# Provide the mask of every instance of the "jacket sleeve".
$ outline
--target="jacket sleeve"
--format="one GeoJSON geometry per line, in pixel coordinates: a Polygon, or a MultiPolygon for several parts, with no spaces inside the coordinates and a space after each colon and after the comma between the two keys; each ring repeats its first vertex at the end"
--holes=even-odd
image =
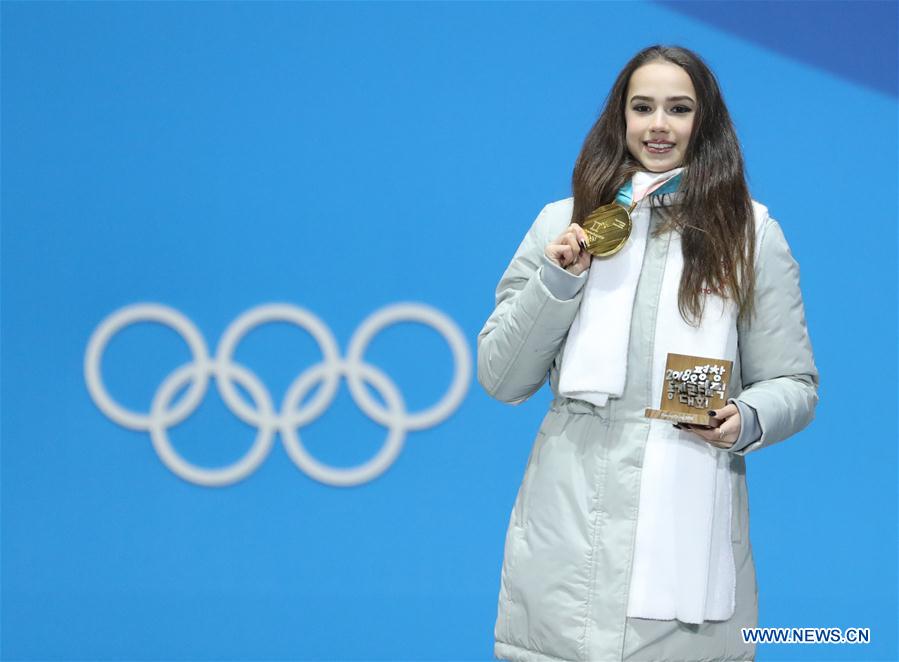
{"type": "Polygon", "coordinates": [[[571,221],[559,217],[560,206],[554,203],[544,207],[524,238],[502,276],[496,289],[495,307],[478,336],[477,345],[478,380],[490,396],[509,404],[519,404],[536,392],[547,379],[548,372],[576,314],[586,280],[587,271],[576,277],[567,272],[542,274],[550,266],[544,262],[544,250],[547,243],[571,221]],[[571,298],[558,298],[572,294],[571,298]]]}
{"type": "Polygon", "coordinates": [[[808,332],[800,287],[800,271],[780,226],[774,219],[769,219],[760,243],[756,275],[756,313],[748,326],[741,322],[739,330],[739,346],[743,390],[735,399],[756,409],[761,437],[733,453],[744,455],[786,439],[805,428],[813,418],[818,399],[819,377],[808,332]]]}
{"type": "Polygon", "coordinates": [[[740,451],[752,443],[759,440],[761,436],[761,431],[756,410],[744,402],[738,400],[733,398],[729,398],[727,403],[736,405],[740,415],[741,428],[737,439],[732,446],[727,449],[732,452],[740,451]]]}

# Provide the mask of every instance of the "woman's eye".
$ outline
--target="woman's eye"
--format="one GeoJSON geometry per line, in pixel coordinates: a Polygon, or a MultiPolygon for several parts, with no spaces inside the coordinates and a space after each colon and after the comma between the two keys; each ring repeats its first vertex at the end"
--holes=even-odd
{"type": "Polygon", "coordinates": [[[692,112],[692,109],[689,107],[680,105],[672,108],[672,110],[676,113],[680,114],[692,112]]]}
{"type": "Polygon", "coordinates": [[[633,109],[636,112],[644,112],[650,110],[649,106],[644,104],[641,104],[634,106],[633,109]]]}

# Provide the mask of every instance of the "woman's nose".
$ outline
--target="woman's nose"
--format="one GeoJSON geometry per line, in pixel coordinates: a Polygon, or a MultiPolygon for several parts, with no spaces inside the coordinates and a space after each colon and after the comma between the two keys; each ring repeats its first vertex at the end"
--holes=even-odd
{"type": "Polygon", "coordinates": [[[660,108],[651,118],[650,130],[653,131],[666,132],[668,128],[667,118],[664,112],[660,108]]]}

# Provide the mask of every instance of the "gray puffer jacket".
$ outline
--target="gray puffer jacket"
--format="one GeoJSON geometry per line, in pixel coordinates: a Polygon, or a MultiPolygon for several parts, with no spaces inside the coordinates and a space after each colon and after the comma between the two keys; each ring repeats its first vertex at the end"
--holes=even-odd
{"type": "Polygon", "coordinates": [[[731,535],[737,579],[737,612],[728,621],[707,621],[699,625],[626,617],[643,454],[649,428],[643,409],[659,405],[650,401],[655,316],[670,235],[651,236],[660,217],[654,212],[634,304],[624,393],[602,407],[558,396],[559,372],[567,335],[578,308],[587,274],[576,277],[547,262],[543,249],[572,221],[572,197],[546,205],[530,228],[500,280],[494,310],[478,336],[478,380],[492,397],[512,405],[526,400],[548,380],[554,397],[534,440],[524,477],[513,507],[506,536],[495,631],[495,655],[501,659],[539,662],[642,660],[753,660],[755,646],[743,643],[739,628],[757,625],[757,589],[750,541],[745,456],[796,434],[811,422],[817,402],[819,378],[807,329],[797,266],[779,224],[755,201],[754,212],[765,215],[757,237],[755,316],[750,325],[738,324],[739,344],[729,391],[749,426],[759,426],[728,450],[733,506],[731,535]]]}

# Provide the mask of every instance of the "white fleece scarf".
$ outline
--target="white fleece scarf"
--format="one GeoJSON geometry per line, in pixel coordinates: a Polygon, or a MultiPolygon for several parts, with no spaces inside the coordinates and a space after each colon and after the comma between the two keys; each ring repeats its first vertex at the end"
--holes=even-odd
{"type": "MultiPolygon", "coordinates": [[[[735,610],[735,571],[731,540],[731,488],[728,452],[716,448],[691,432],[676,430],[669,421],[646,418],[649,431],[643,457],[639,508],[627,616],[698,623],[708,620],[727,620],[735,610]]],[[[632,213],[633,230],[626,246],[613,256],[593,259],[579,310],[570,328],[560,374],[560,395],[604,406],[609,398],[621,397],[624,386],[632,310],[646,246],[650,220],[650,205],[661,198],[643,198],[632,213]]],[[[683,264],[680,233],[671,231],[656,318],[652,366],[652,392],[647,407],[660,407],[664,373],[668,352],[735,361],[737,349],[736,305],[716,295],[708,295],[701,327],[688,326],[678,311],[678,291],[683,264]]],[[[677,174],[681,168],[663,173],[636,173],[633,182],[634,197],[677,174]]],[[[664,195],[665,202],[676,202],[681,193],[664,195]]]]}

